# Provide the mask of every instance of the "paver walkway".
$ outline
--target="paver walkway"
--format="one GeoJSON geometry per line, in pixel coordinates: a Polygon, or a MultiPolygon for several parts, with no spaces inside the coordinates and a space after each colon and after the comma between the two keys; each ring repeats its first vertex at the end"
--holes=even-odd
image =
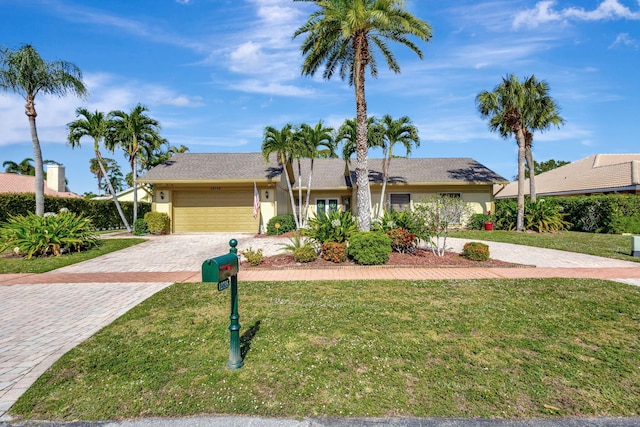
{"type": "MultiPolygon", "coordinates": [[[[154,237],[139,245],[43,274],[18,274],[0,275],[0,421],[8,419],[6,412],[15,401],[52,363],[69,350],[140,302],[174,282],[200,281],[200,266],[205,259],[229,252],[229,237],[238,239],[238,249],[263,248],[265,255],[277,254],[284,240],[275,238],[256,238],[248,234],[186,234],[154,237]]],[[[622,281],[640,286],[640,263],[614,260],[586,255],[492,242],[487,242],[493,258],[521,264],[535,264],[535,268],[411,268],[359,267],[324,269],[299,269],[277,270],[246,269],[239,272],[239,281],[276,280],[362,280],[387,279],[408,280],[498,278],[553,277],[600,278],[622,281]]],[[[449,239],[452,249],[459,252],[465,240],[449,239]]]]}

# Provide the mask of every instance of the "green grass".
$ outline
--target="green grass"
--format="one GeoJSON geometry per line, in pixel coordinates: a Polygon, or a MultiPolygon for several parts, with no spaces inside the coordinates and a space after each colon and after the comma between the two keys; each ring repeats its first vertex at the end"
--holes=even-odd
{"type": "Polygon", "coordinates": [[[631,236],[607,234],[575,232],[543,233],[523,233],[507,231],[489,231],[466,230],[451,233],[450,237],[501,242],[561,250],[588,254],[630,261],[640,262],[640,258],[630,256],[632,241],[631,236]]]}
{"type": "Polygon", "coordinates": [[[0,255],[0,274],[7,273],[41,273],[49,271],[90,259],[112,252],[116,251],[144,242],[146,239],[136,238],[111,238],[102,240],[99,246],[84,252],[67,254],[56,257],[37,258],[27,259],[20,257],[7,256],[9,252],[0,255]]]}
{"type": "Polygon", "coordinates": [[[61,358],[14,405],[10,412],[30,419],[97,420],[155,416],[168,417],[202,414],[233,414],[286,417],[325,416],[382,417],[393,416],[470,417],[639,416],[640,412],[640,288],[600,280],[528,279],[522,280],[240,283],[240,316],[244,367],[234,371],[225,370],[229,346],[229,292],[219,292],[209,284],[176,284],[153,296],[61,358]]]}

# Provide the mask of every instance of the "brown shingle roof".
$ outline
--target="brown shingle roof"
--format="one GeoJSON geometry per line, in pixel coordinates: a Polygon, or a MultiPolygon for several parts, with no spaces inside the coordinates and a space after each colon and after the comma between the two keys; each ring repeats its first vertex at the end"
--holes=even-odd
{"type": "MultiPolygon", "coordinates": [[[[640,154],[599,154],[584,158],[559,168],[548,171],[536,176],[535,182],[537,195],[562,195],[624,191],[634,191],[640,184],[640,154]]],[[[517,182],[512,182],[496,195],[500,198],[517,197],[517,182]]],[[[525,186],[525,194],[529,194],[529,183],[527,178],[525,186]]]]}
{"type": "MultiPolygon", "coordinates": [[[[202,154],[184,153],[176,155],[164,164],[155,167],[139,178],[140,182],[181,182],[228,180],[260,180],[270,178],[279,179],[282,170],[272,158],[269,164],[265,163],[262,153],[218,153],[202,154]]],[[[508,182],[505,178],[492,171],[485,166],[470,158],[392,158],[390,169],[390,182],[405,182],[414,184],[429,183],[476,183],[487,184],[508,182]]],[[[349,176],[345,177],[345,162],[341,159],[315,159],[312,187],[316,189],[350,187],[349,176]]],[[[373,183],[382,182],[381,159],[369,159],[370,179],[373,183]]],[[[306,188],[310,165],[310,159],[301,159],[303,181],[302,185],[306,188]]],[[[350,160],[351,180],[355,181],[355,160],[350,160]]],[[[297,176],[297,161],[294,160],[293,168],[297,176]]]]}
{"type": "MultiPolygon", "coordinates": [[[[0,194],[7,193],[35,193],[35,177],[33,176],[8,173],[0,173],[0,194]]],[[[83,198],[80,196],[71,192],[57,192],[47,187],[45,179],[45,185],[44,192],[45,196],[69,198],[83,198]]]]}
{"type": "Polygon", "coordinates": [[[275,161],[266,164],[262,153],[181,153],[173,156],[169,160],[145,173],[138,180],[142,182],[153,182],[200,181],[232,180],[261,180],[271,178],[276,178],[283,172],[275,161]]]}

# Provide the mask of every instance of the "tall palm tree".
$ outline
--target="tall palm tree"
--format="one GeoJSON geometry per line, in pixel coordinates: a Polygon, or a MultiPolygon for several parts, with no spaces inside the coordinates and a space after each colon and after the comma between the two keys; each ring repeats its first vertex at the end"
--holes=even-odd
{"type": "Polygon", "coordinates": [[[99,193],[101,188],[101,179],[104,178],[107,184],[118,212],[124,225],[128,232],[131,232],[131,228],[125,216],[114,189],[106,170],[100,150],[100,145],[106,135],[110,125],[104,114],[97,110],[93,113],[82,107],[76,109],[76,117],[82,117],[68,124],[68,133],[67,142],[73,149],[81,146],[81,140],[84,136],[93,138],[96,163],[101,173],[97,174],[99,193]]]}
{"type": "Polygon", "coordinates": [[[335,147],[333,136],[334,129],[330,127],[325,127],[321,119],[314,127],[307,124],[302,124],[298,133],[299,137],[302,142],[305,149],[305,157],[310,158],[310,167],[307,188],[305,211],[301,222],[303,226],[307,222],[314,167],[314,162],[315,158],[336,158],[335,147]]]}
{"type": "Polygon", "coordinates": [[[14,51],[6,48],[0,48],[0,88],[6,91],[10,90],[21,95],[26,100],[25,113],[28,117],[34,152],[35,172],[35,193],[36,215],[40,216],[44,214],[44,175],[42,153],[36,126],[36,119],[35,98],[39,93],[53,95],[61,97],[70,93],[82,97],[87,94],[87,90],[82,81],[82,73],[76,65],[63,61],[46,62],[31,45],[26,44],[14,51]]]}
{"type": "Polygon", "coordinates": [[[534,108],[530,111],[525,120],[525,157],[527,168],[529,172],[530,196],[532,202],[536,202],[535,171],[535,164],[532,153],[533,137],[535,131],[546,131],[552,126],[559,127],[564,124],[564,120],[559,114],[560,109],[555,100],[549,96],[550,89],[548,84],[545,80],[539,81],[533,75],[524,82],[525,89],[534,99],[534,108]]]}
{"type": "Polygon", "coordinates": [[[355,90],[357,133],[356,158],[358,225],[360,230],[369,231],[371,222],[371,197],[369,183],[367,160],[367,108],[365,96],[365,76],[367,66],[372,77],[377,77],[378,69],[375,53],[381,53],[389,68],[396,73],[400,72],[399,64],[388,46],[387,41],[397,42],[406,46],[422,58],[422,51],[408,38],[412,35],[427,42],[431,37],[431,27],[425,22],[418,19],[404,9],[404,0],[298,0],[302,1],[312,1],[320,8],[309,16],[309,20],[294,33],[294,38],[303,34],[307,34],[300,49],[305,56],[302,68],[303,75],[313,75],[324,64],[323,78],[330,79],[337,70],[342,79],[348,78],[349,83],[355,90]]]}
{"type": "Polygon", "coordinates": [[[145,106],[138,104],[129,113],[119,110],[113,111],[109,113],[110,126],[105,139],[106,144],[110,148],[117,146],[123,149],[130,164],[133,184],[133,223],[137,218],[137,183],[138,157],[142,149],[146,153],[151,152],[162,144],[167,142],[159,134],[161,127],[159,122],[145,114],[148,110],[145,106]]]}
{"type": "Polygon", "coordinates": [[[523,231],[524,215],[525,169],[527,138],[528,129],[546,129],[556,121],[549,112],[550,106],[557,112],[557,107],[548,94],[548,85],[539,85],[534,75],[522,82],[511,73],[492,91],[482,91],[476,97],[476,105],[482,117],[489,119],[489,127],[491,131],[496,131],[504,138],[514,135],[518,146],[518,212],[516,226],[517,231],[523,231]]]}
{"type": "Polygon", "coordinates": [[[12,173],[17,174],[35,176],[35,168],[33,165],[33,158],[25,158],[19,163],[11,161],[7,161],[3,162],[3,167],[5,167],[5,173],[12,173]]]}
{"type": "Polygon", "coordinates": [[[386,187],[389,176],[389,168],[391,160],[393,156],[393,146],[399,143],[404,146],[407,157],[411,154],[413,144],[419,148],[420,142],[417,128],[412,123],[408,115],[395,120],[388,114],[382,117],[381,124],[383,128],[383,136],[381,146],[383,153],[382,166],[383,180],[377,216],[381,217],[383,213],[386,187]]]}
{"type": "Polygon", "coordinates": [[[280,131],[271,126],[267,126],[264,131],[264,135],[261,150],[265,160],[268,162],[271,154],[275,153],[277,157],[278,163],[282,166],[288,188],[296,228],[300,228],[300,223],[297,211],[290,178],[288,170],[292,161],[291,152],[293,148],[294,138],[293,125],[287,124],[280,131]]]}
{"type": "MultiPolygon", "coordinates": [[[[335,142],[342,142],[342,157],[347,163],[356,152],[357,144],[357,124],[355,119],[345,119],[344,123],[339,128],[335,137],[335,142]]],[[[384,130],[378,121],[375,117],[368,117],[367,122],[367,144],[369,148],[380,146],[384,130]]]]}

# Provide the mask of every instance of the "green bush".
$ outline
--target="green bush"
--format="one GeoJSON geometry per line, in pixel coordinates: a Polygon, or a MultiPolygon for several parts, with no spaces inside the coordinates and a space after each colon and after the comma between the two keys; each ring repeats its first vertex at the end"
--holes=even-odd
{"type": "Polygon", "coordinates": [[[169,232],[170,223],[170,219],[167,213],[161,212],[147,212],[144,216],[144,220],[147,226],[149,232],[156,234],[164,234],[169,232]]]}
{"type": "Polygon", "coordinates": [[[630,216],[615,214],[612,219],[609,223],[609,230],[611,233],[618,234],[628,233],[633,234],[640,234],[640,216],[636,215],[630,216]]]}
{"type": "Polygon", "coordinates": [[[467,228],[473,230],[484,230],[484,222],[494,222],[489,215],[482,213],[477,213],[472,216],[467,224],[467,228]]]}
{"type": "Polygon", "coordinates": [[[322,258],[329,261],[336,263],[341,263],[347,260],[347,247],[345,242],[325,242],[322,246],[322,258]]]}
{"type": "Polygon", "coordinates": [[[489,247],[486,244],[478,242],[467,242],[463,247],[462,256],[470,260],[477,261],[485,261],[490,259],[489,247]]]}
{"type": "Polygon", "coordinates": [[[331,241],[334,242],[342,242],[347,241],[352,234],[357,231],[357,225],[356,220],[349,211],[343,212],[339,211],[335,211],[328,214],[320,214],[309,219],[308,224],[308,228],[304,228],[302,231],[304,235],[312,239],[320,244],[331,241]]]}
{"type": "Polygon", "coordinates": [[[415,251],[416,243],[417,239],[415,234],[408,231],[402,228],[396,228],[387,231],[386,234],[391,240],[391,246],[393,251],[401,253],[412,253],[415,251]]]}
{"type": "Polygon", "coordinates": [[[426,237],[419,236],[421,229],[423,228],[419,218],[411,211],[402,211],[398,212],[394,211],[387,211],[385,210],[382,217],[372,221],[372,231],[379,231],[386,232],[393,229],[402,228],[426,240],[426,237]]]}
{"type": "MultiPolygon", "coordinates": [[[[550,197],[540,198],[534,203],[526,196],[525,201],[523,224],[525,230],[530,230],[540,232],[552,232],[564,230],[571,226],[570,222],[565,220],[566,215],[562,206],[559,202],[559,198],[550,197]]],[[[517,199],[503,199],[496,202],[496,228],[503,230],[515,230],[517,223],[517,199]]]]}
{"type": "MultiPolygon", "coordinates": [[[[63,207],[84,217],[91,219],[93,226],[98,230],[124,229],[124,227],[115,204],[112,200],[93,200],[77,198],[62,198],[45,196],[45,212],[59,212],[63,207]]],[[[24,216],[31,212],[35,212],[35,194],[0,194],[0,223],[7,221],[10,216],[24,216]]],[[[130,225],[133,217],[133,202],[119,202],[130,225]]],[[[138,203],[138,213],[137,217],[142,218],[146,212],[151,211],[151,203],[138,203]]]]}
{"type": "Polygon", "coordinates": [[[279,235],[296,229],[295,220],[293,214],[284,214],[275,216],[270,219],[267,224],[267,235],[279,235]]]}
{"type": "Polygon", "coordinates": [[[570,229],[574,231],[586,231],[602,233],[636,233],[636,220],[630,218],[639,216],[640,210],[640,196],[631,194],[611,194],[607,195],[579,196],[556,198],[557,203],[561,205],[566,216],[566,220],[571,223],[570,229]]]}
{"type": "Polygon", "coordinates": [[[134,235],[139,236],[148,234],[149,232],[147,225],[144,218],[139,218],[134,222],[133,226],[133,230],[132,231],[134,235]]]}
{"type": "Polygon", "coordinates": [[[296,262],[303,263],[311,262],[317,259],[318,255],[314,247],[310,245],[306,245],[295,249],[293,253],[294,259],[296,262]]]}
{"type": "Polygon", "coordinates": [[[28,258],[54,255],[58,256],[66,252],[86,250],[99,244],[99,239],[93,232],[93,226],[91,220],[80,215],[64,210],[60,214],[47,213],[42,217],[29,212],[26,216],[12,216],[0,229],[0,252],[10,248],[19,254],[23,254],[28,258]]]}
{"type": "Polygon", "coordinates": [[[251,246],[245,250],[240,252],[247,260],[250,265],[255,266],[261,264],[264,259],[264,257],[262,249],[254,250],[251,246]]]}
{"type": "Polygon", "coordinates": [[[353,259],[356,263],[364,265],[379,265],[384,264],[388,261],[391,250],[391,240],[386,234],[379,232],[355,232],[349,240],[348,256],[353,259]]]}

